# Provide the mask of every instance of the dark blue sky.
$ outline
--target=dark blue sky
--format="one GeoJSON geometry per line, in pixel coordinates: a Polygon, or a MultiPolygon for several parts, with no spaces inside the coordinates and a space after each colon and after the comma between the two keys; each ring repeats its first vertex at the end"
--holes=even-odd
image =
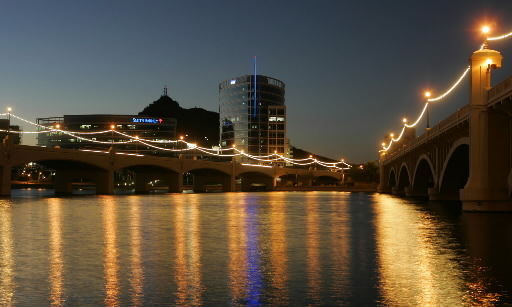
{"type": "MultiPolygon", "coordinates": [[[[496,34],[512,31],[512,1],[225,1],[3,1],[0,13],[0,109],[10,105],[16,113],[31,119],[65,114],[100,113],[130,114],[139,112],[149,103],[160,96],[163,86],[168,85],[170,93],[184,107],[199,106],[209,110],[218,110],[218,83],[222,80],[252,72],[251,62],[254,55],[258,57],[259,72],[286,82],[286,101],[288,109],[288,135],[293,145],[335,158],[343,157],[352,161],[365,161],[377,158],[376,150],[384,135],[399,128],[401,117],[414,118],[422,107],[420,92],[427,86],[438,92],[443,91],[466,67],[471,53],[482,42],[477,30],[484,20],[495,22],[496,34]]],[[[433,111],[434,121],[454,111],[467,101],[467,87],[463,86],[433,111]]],[[[504,53],[504,68],[494,76],[499,81],[512,74],[512,66],[507,59],[512,56],[512,39],[491,45],[504,53]]]]}

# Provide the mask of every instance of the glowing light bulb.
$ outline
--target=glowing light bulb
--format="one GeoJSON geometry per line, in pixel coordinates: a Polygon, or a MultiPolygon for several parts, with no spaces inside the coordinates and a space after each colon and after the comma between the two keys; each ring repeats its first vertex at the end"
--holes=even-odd
{"type": "Polygon", "coordinates": [[[385,147],[386,145],[386,143],[384,141],[381,145],[383,146],[381,147],[385,147]]]}
{"type": "Polygon", "coordinates": [[[311,154],[309,157],[310,159],[314,157],[312,156],[311,154]]]}
{"type": "Polygon", "coordinates": [[[403,123],[407,123],[407,119],[405,118],[403,118],[402,121],[403,123]]]}
{"type": "Polygon", "coordinates": [[[427,90],[427,91],[424,92],[424,96],[427,98],[431,97],[432,93],[431,92],[427,90]]]}
{"type": "Polygon", "coordinates": [[[60,129],[60,124],[57,124],[55,125],[56,129],[60,129]]]}
{"type": "Polygon", "coordinates": [[[10,112],[12,111],[12,108],[11,107],[7,107],[7,111],[10,112]]]}
{"type": "Polygon", "coordinates": [[[491,60],[490,58],[486,60],[486,64],[489,65],[493,64],[492,63],[492,58],[491,60]]]}
{"type": "Polygon", "coordinates": [[[182,136],[179,137],[181,141],[182,140],[185,138],[182,136]]]}
{"type": "Polygon", "coordinates": [[[481,28],[482,33],[487,34],[489,33],[491,29],[490,28],[489,26],[485,25],[481,28]]]}
{"type": "Polygon", "coordinates": [[[393,138],[394,137],[394,133],[390,133],[390,137],[393,138]]]}
{"type": "Polygon", "coordinates": [[[116,126],[115,125],[111,125],[110,127],[113,131],[114,130],[116,126]]]}
{"type": "Polygon", "coordinates": [[[233,144],[232,147],[235,148],[236,148],[236,144],[233,144]]]}

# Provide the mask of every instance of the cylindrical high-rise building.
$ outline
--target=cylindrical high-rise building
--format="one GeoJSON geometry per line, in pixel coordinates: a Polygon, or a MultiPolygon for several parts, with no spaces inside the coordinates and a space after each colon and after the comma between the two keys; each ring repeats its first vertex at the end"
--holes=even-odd
{"type": "Polygon", "coordinates": [[[285,84],[281,81],[273,78],[261,75],[246,75],[224,81],[219,84],[220,122],[220,143],[223,148],[230,147],[234,145],[239,149],[253,155],[268,155],[276,152],[281,154],[288,155],[288,146],[286,136],[285,84]]]}

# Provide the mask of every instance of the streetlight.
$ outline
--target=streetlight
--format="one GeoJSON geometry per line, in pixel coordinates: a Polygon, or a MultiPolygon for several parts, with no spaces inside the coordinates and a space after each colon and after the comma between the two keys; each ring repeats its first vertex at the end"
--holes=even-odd
{"type": "MultiPolygon", "coordinates": [[[[429,113],[429,109],[427,105],[426,114],[427,125],[426,129],[429,130],[430,130],[430,126],[429,113]]],[[[431,91],[427,90],[424,93],[424,95],[427,100],[427,103],[432,94],[431,91]]]]}
{"type": "Polygon", "coordinates": [[[8,117],[8,121],[7,134],[8,139],[10,135],[10,121],[12,108],[11,107],[7,107],[8,117]]]}
{"type": "Polygon", "coordinates": [[[111,132],[111,150],[113,150],[114,144],[114,131],[116,126],[113,124],[110,126],[111,130],[110,128],[111,132]]]}

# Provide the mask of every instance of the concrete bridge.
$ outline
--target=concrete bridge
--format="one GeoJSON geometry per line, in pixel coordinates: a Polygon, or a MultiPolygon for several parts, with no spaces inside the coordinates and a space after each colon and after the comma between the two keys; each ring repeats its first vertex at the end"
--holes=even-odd
{"type": "Polygon", "coordinates": [[[424,197],[433,200],[461,200],[465,211],[512,211],[512,150],[512,77],[493,87],[491,85],[491,70],[501,67],[502,57],[500,52],[484,48],[473,53],[470,59],[471,97],[470,103],[416,138],[412,130],[407,132],[413,135],[406,136],[390,150],[380,155],[380,192],[412,197],[424,197]]]}
{"type": "Polygon", "coordinates": [[[95,183],[97,194],[114,194],[114,173],[123,170],[129,170],[135,174],[135,193],[147,193],[151,187],[148,183],[157,179],[168,187],[168,192],[183,192],[183,175],[188,174],[193,177],[193,191],[198,192],[204,192],[210,185],[220,187],[222,191],[249,191],[252,185],[256,184],[266,190],[271,190],[279,184],[311,185],[316,181],[328,180],[341,181],[342,173],[326,170],[304,169],[277,167],[266,167],[246,165],[235,162],[216,162],[212,161],[136,155],[119,152],[109,152],[51,148],[21,145],[15,145],[7,139],[0,146],[0,195],[10,195],[11,189],[11,178],[12,168],[22,166],[30,162],[35,162],[55,170],[54,186],[57,194],[71,194],[73,182],[84,181],[95,183]]]}

